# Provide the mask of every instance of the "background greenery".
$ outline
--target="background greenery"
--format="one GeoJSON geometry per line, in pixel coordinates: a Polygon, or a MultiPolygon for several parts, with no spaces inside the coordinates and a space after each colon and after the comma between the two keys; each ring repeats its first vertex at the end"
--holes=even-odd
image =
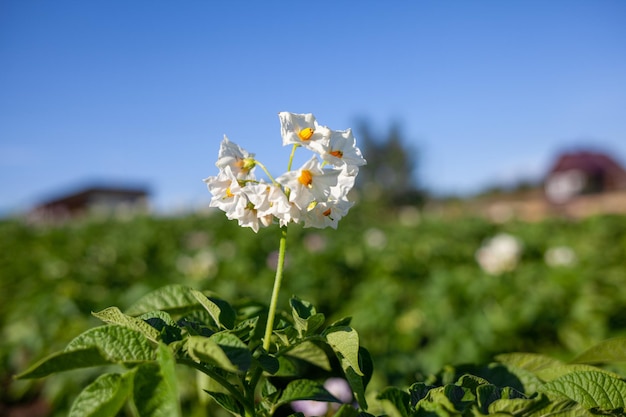
{"type": "MultiPolygon", "coordinates": [[[[352,325],[374,358],[375,374],[371,388],[407,384],[448,364],[489,361],[496,353],[518,351],[539,352],[567,359],[599,341],[626,332],[626,216],[591,217],[583,220],[549,219],[537,223],[509,222],[498,225],[479,218],[446,219],[433,214],[423,215],[413,207],[394,208],[370,202],[361,202],[340,223],[339,230],[289,229],[285,277],[280,303],[285,308],[291,293],[311,302],[332,321],[344,316],[353,316],[352,325]],[[474,254],[485,240],[503,231],[519,238],[523,248],[519,265],[512,271],[493,276],[481,271],[474,254]],[[556,246],[571,247],[578,261],[570,266],[549,266],[544,259],[545,251],[556,246]]],[[[277,227],[261,230],[258,235],[226,219],[220,211],[176,217],[141,217],[118,219],[93,217],[59,225],[33,225],[16,219],[0,221],[0,393],[0,404],[23,403],[46,397],[59,415],[92,374],[88,370],[37,381],[13,381],[11,376],[41,357],[63,348],[79,332],[101,323],[89,314],[115,304],[124,309],[150,290],[174,282],[213,292],[228,300],[248,298],[267,303],[270,297],[279,232],[277,227]]],[[[195,377],[189,374],[190,387],[183,387],[183,396],[193,402],[195,377]]]]}

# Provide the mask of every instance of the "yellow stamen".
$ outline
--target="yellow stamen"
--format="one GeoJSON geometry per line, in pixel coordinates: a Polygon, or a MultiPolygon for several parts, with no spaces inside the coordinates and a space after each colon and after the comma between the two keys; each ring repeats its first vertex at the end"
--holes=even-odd
{"type": "Polygon", "coordinates": [[[304,168],[301,172],[300,176],[298,177],[298,181],[302,184],[307,187],[310,187],[312,183],[313,177],[310,171],[308,170],[304,170],[304,168]]]}
{"type": "Polygon", "coordinates": [[[229,186],[226,190],[226,196],[227,198],[234,197],[234,193],[233,195],[229,186]]]}
{"type": "Polygon", "coordinates": [[[308,127],[299,131],[298,134],[299,138],[304,141],[308,141],[313,136],[314,130],[313,128],[308,127]]]}
{"type": "Polygon", "coordinates": [[[331,155],[338,158],[342,158],[343,156],[343,152],[340,150],[335,150],[330,152],[329,151],[330,155],[331,155]]]}

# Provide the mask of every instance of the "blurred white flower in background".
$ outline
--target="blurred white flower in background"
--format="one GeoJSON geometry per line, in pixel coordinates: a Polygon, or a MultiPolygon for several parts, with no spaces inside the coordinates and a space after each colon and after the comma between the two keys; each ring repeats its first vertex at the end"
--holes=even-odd
{"type": "Polygon", "coordinates": [[[312,253],[316,253],[321,252],[327,247],[327,242],[325,237],[317,233],[311,233],[304,236],[303,241],[304,246],[308,252],[312,253]]]}
{"type": "Polygon", "coordinates": [[[511,271],[515,269],[519,261],[522,251],[522,246],[520,240],[509,234],[501,233],[484,242],[482,246],[475,252],[475,257],[481,268],[490,275],[498,275],[504,272],[511,271]]]}
{"type": "Polygon", "coordinates": [[[402,226],[409,227],[413,227],[419,225],[421,219],[421,215],[418,208],[413,206],[404,206],[399,209],[398,215],[398,219],[402,226]]]}
{"type": "Polygon", "coordinates": [[[200,280],[213,278],[217,274],[218,268],[218,262],[216,256],[211,250],[206,249],[198,252],[194,255],[183,255],[179,256],[176,262],[176,266],[179,271],[186,276],[194,280],[200,280]]]}
{"type": "MultiPolygon", "coordinates": [[[[327,415],[329,408],[336,411],[341,405],[337,403],[330,403],[311,400],[292,401],[291,406],[294,411],[303,413],[306,417],[323,416],[327,415]]],[[[324,382],[324,387],[327,391],[344,404],[351,403],[353,399],[352,391],[347,381],[342,378],[330,378],[324,382]]]]}
{"type": "Polygon", "coordinates": [[[377,228],[370,228],[365,231],[363,238],[366,245],[371,248],[376,249],[382,249],[386,246],[387,242],[387,238],[384,232],[377,228]]]}
{"type": "Polygon", "coordinates": [[[575,253],[573,249],[569,247],[565,246],[557,246],[549,248],[545,253],[544,258],[546,264],[552,267],[565,266],[572,266],[577,262],[577,258],[575,253]]]}

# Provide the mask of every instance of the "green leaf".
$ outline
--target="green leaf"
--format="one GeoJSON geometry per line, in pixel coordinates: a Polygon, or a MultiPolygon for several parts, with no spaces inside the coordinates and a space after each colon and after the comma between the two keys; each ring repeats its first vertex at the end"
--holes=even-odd
{"type": "Polygon", "coordinates": [[[520,415],[531,417],[592,417],[593,415],[579,404],[571,400],[551,401],[544,395],[542,394],[535,398],[527,401],[536,401],[543,400],[543,404],[538,404],[537,410],[528,412],[527,410],[516,406],[516,400],[504,400],[495,402],[490,409],[491,413],[500,411],[515,415],[520,415]],[[519,409],[524,413],[515,414],[519,409]]]}
{"type": "Polygon", "coordinates": [[[347,366],[353,369],[357,375],[364,376],[364,375],[360,368],[358,355],[359,351],[359,338],[357,333],[352,327],[340,327],[336,328],[333,328],[332,331],[326,334],[326,340],[330,346],[342,362],[347,366]]]}
{"type": "Polygon", "coordinates": [[[105,356],[113,363],[136,363],[146,361],[153,360],[155,356],[153,347],[141,333],[127,327],[116,325],[107,325],[90,329],[80,335],[71,341],[67,346],[65,350],[66,352],[94,347],[98,347],[105,356]]]}
{"type": "Polygon", "coordinates": [[[280,406],[298,400],[313,400],[327,402],[332,402],[341,403],[341,401],[336,398],[327,391],[321,383],[315,381],[304,379],[300,379],[291,382],[287,385],[279,398],[276,406],[280,406]]]}
{"type": "Polygon", "coordinates": [[[410,395],[407,392],[395,387],[386,387],[376,398],[381,401],[381,405],[386,414],[392,417],[408,417],[412,414],[410,401],[411,401],[410,395]]]}
{"type": "Polygon", "coordinates": [[[183,314],[197,309],[202,308],[199,302],[194,296],[191,288],[177,284],[172,284],[158,289],[147,294],[129,308],[126,313],[133,316],[152,311],[157,310],[165,311],[171,314],[183,314]]]}
{"type": "Polygon", "coordinates": [[[161,332],[163,326],[168,326],[177,327],[176,323],[169,314],[163,311],[156,310],[148,312],[136,317],[138,319],[140,319],[146,322],[161,332]]]}
{"type": "Polygon", "coordinates": [[[292,314],[294,321],[295,327],[301,337],[307,335],[311,334],[321,327],[325,321],[325,317],[322,313],[317,313],[313,305],[294,296],[290,299],[290,304],[292,308],[292,314]]]}
{"type": "Polygon", "coordinates": [[[526,400],[526,397],[521,393],[509,387],[501,388],[491,384],[484,384],[476,387],[476,399],[478,406],[482,413],[487,414],[489,413],[489,408],[494,401],[505,399],[522,399],[526,400]]]}
{"type": "Polygon", "coordinates": [[[142,320],[158,331],[159,333],[160,340],[169,345],[174,342],[182,340],[182,328],[173,320],[169,314],[163,311],[153,311],[139,316],[136,318],[142,320]]]}
{"type": "Polygon", "coordinates": [[[496,360],[504,364],[527,370],[532,372],[536,372],[543,369],[562,365],[564,362],[558,360],[544,355],[532,353],[510,353],[506,354],[500,354],[495,357],[496,360]]]}
{"type": "Polygon", "coordinates": [[[569,373],[575,372],[586,371],[593,371],[605,373],[615,378],[621,378],[621,376],[613,372],[589,365],[583,364],[564,364],[564,365],[553,367],[543,369],[537,372],[537,376],[543,380],[547,382],[558,378],[569,373]]]}
{"type": "Polygon", "coordinates": [[[158,331],[143,320],[123,314],[117,307],[110,307],[101,311],[92,313],[92,315],[106,323],[124,326],[130,328],[139,332],[149,339],[157,343],[159,339],[159,331],[158,331]]]}
{"type": "Polygon", "coordinates": [[[323,349],[311,341],[305,341],[296,345],[285,354],[288,356],[294,357],[308,362],[330,372],[331,368],[328,356],[323,349]]]}
{"type": "Polygon", "coordinates": [[[411,406],[414,407],[418,404],[418,402],[425,398],[430,390],[437,387],[429,385],[423,382],[417,382],[412,384],[409,388],[410,402],[411,406]]]}
{"type": "Polygon", "coordinates": [[[69,413],[69,417],[114,417],[123,406],[132,391],[132,380],[133,372],[129,372],[123,375],[117,374],[105,374],[100,376],[83,390],[74,401],[69,413]]]}
{"type": "Polygon", "coordinates": [[[499,386],[512,386],[527,393],[532,393],[537,392],[538,387],[542,386],[544,382],[555,378],[557,370],[567,366],[564,362],[558,360],[547,356],[531,353],[514,353],[510,354],[503,354],[496,356],[496,359],[507,369],[511,376],[517,379],[517,383],[509,377],[507,381],[497,381],[488,376],[489,380],[499,386]]]}
{"type": "Polygon", "coordinates": [[[617,363],[626,362],[626,337],[622,336],[606,340],[592,347],[575,358],[572,362],[577,363],[595,364],[604,363],[617,363]]]}
{"type": "Polygon", "coordinates": [[[263,384],[261,388],[261,393],[263,398],[271,397],[279,394],[278,389],[268,380],[270,379],[264,379],[263,384]]]}
{"type": "Polygon", "coordinates": [[[236,416],[243,416],[245,412],[244,407],[240,403],[236,401],[234,397],[228,394],[220,392],[212,391],[205,390],[220,406],[229,412],[236,416]]]}
{"type": "Polygon", "coordinates": [[[279,360],[275,356],[268,354],[263,353],[256,359],[259,363],[263,370],[273,375],[279,370],[280,364],[279,360]]]}
{"type": "Polygon", "coordinates": [[[350,326],[352,319],[352,317],[344,317],[332,323],[328,326],[328,330],[336,327],[343,327],[350,326]]]}
{"type": "Polygon", "coordinates": [[[194,360],[208,363],[230,372],[238,372],[239,368],[234,364],[231,361],[222,348],[214,339],[201,336],[190,336],[187,341],[187,349],[189,354],[194,360]]]}
{"type": "Polygon", "coordinates": [[[166,389],[165,391],[168,396],[168,400],[175,404],[180,414],[178,399],[178,384],[175,367],[176,367],[176,360],[171,350],[165,344],[161,343],[157,349],[157,361],[160,367],[160,375],[161,373],[163,383],[166,389]]]}
{"type": "Polygon", "coordinates": [[[134,381],[133,400],[138,412],[141,417],[181,417],[182,415],[179,403],[177,385],[174,366],[175,362],[173,357],[167,346],[160,344],[158,349],[157,362],[144,364],[136,369],[134,381]]]}
{"type": "MultiPolygon", "coordinates": [[[[363,371],[363,376],[357,374],[355,370],[351,367],[344,367],[344,374],[354,394],[356,400],[362,409],[367,409],[368,406],[365,395],[365,390],[370,380],[373,373],[373,364],[369,352],[363,348],[359,348],[359,359],[360,367],[363,371]]],[[[342,366],[345,366],[344,362],[342,362],[342,366]]]]}
{"type": "Polygon", "coordinates": [[[249,369],[252,360],[252,356],[246,344],[230,332],[221,332],[213,334],[210,338],[216,342],[222,349],[232,364],[236,365],[240,371],[245,371],[249,369]]]}
{"type": "Polygon", "coordinates": [[[226,301],[219,299],[209,297],[197,290],[191,289],[191,293],[196,300],[202,305],[211,316],[218,326],[225,329],[233,329],[235,324],[236,312],[226,301]]]}
{"type": "Polygon", "coordinates": [[[277,371],[272,375],[279,377],[294,377],[299,375],[297,361],[296,359],[286,356],[277,357],[279,363],[279,367],[277,371]]]}
{"type": "Polygon", "coordinates": [[[333,414],[333,417],[357,417],[361,416],[362,417],[369,416],[374,417],[370,415],[363,413],[358,413],[360,412],[349,404],[342,404],[338,410],[333,414]]]}
{"type": "Polygon", "coordinates": [[[365,374],[361,368],[361,359],[370,366],[371,364],[371,359],[368,352],[364,349],[360,348],[358,335],[356,331],[349,327],[337,327],[331,329],[326,335],[326,340],[340,361],[345,376],[352,390],[357,401],[362,409],[367,409],[367,403],[365,395],[365,388],[371,377],[371,369],[365,374]]]}
{"type": "Polygon", "coordinates": [[[425,398],[421,399],[416,405],[416,410],[435,411],[439,415],[448,415],[451,413],[462,413],[471,407],[474,402],[475,398],[469,389],[454,385],[449,384],[442,387],[433,388],[429,390],[425,398]]]}
{"type": "Polygon", "coordinates": [[[471,393],[475,393],[478,387],[485,385],[489,385],[489,383],[486,379],[473,375],[469,374],[465,374],[460,377],[456,384],[457,385],[466,388],[470,389],[471,393]]]}
{"type": "Polygon", "coordinates": [[[546,410],[546,406],[551,404],[550,400],[544,395],[542,394],[529,399],[508,395],[504,392],[501,399],[496,399],[488,405],[488,410],[482,410],[484,414],[489,414],[504,413],[505,415],[522,416],[529,416],[534,415],[533,413],[538,412],[538,416],[559,416],[556,409],[554,410],[546,410]],[[550,414],[553,412],[557,414],[550,414]]]}
{"type": "Polygon", "coordinates": [[[94,328],[82,333],[70,342],[64,351],[55,353],[36,363],[17,377],[21,379],[43,377],[53,373],[88,367],[99,366],[110,364],[134,364],[153,360],[155,356],[153,347],[142,334],[129,328],[117,325],[108,325],[94,328]]]}
{"type": "Polygon", "coordinates": [[[445,385],[443,391],[444,395],[448,398],[453,405],[456,410],[463,412],[467,409],[474,403],[475,397],[471,392],[471,390],[455,385],[445,385]]]}
{"type": "Polygon", "coordinates": [[[620,379],[617,379],[603,372],[589,371],[581,371],[567,374],[552,381],[545,384],[541,389],[543,392],[560,397],[564,397],[575,401],[587,409],[596,408],[603,410],[613,410],[624,407],[626,403],[626,382],[620,379]]]}
{"type": "Polygon", "coordinates": [[[48,356],[37,362],[25,371],[15,377],[21,379],[39,378],[47,376],[53,373],[62,372],[87,367],[106,365],[111,363],[96,346],[89,348],[67,352],[57,352],[48,356]]]}

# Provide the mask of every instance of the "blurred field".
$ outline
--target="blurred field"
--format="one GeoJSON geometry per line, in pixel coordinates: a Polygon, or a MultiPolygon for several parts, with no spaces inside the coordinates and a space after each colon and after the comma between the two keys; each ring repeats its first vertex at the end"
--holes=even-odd
{"type": "MultiPolygon", "coordinates": [[[[331,320],[350,315],[364,345],[373,355],[376,373],[371,387],[406,384],[447,364],[488,361],[495,353],[515,351],[541,352],[566,359],[607,337],[626,334],[626,216],[597,216],[579,220],[552,219],[531,223],[513,221],[497,225],[473,216],[449,220],[432,215],[422,215],[412,208],[394,210],[365,203],[357,205],[335,230],[289,229],[286,273],[280,305],[284,307],[291,293],[311,302],[331,320]],[[511,235],[522,245],[519,258],[508,271],[493,275],[483,271],[476,260],[476,252],[486,240],[500,233],[511,235]],[[554,247],[570,256],[554,258],[554,247]]],[[[0,408],[45,398],[59,414],[91,374],[87,371],[40,381],[12,381],[11,376],[45,355],[63,348],[77,333],[100,323],[89,314],[115,304],[123,309],[150,290],[169,283],[179,283],[214,292],[229,301],[247,297],[268,303],[274,274],[272,267],[279,237],[277,227],[262,230],[258,235],[217,213],[179,217],[138,217],[128,220],[91,218],[54,226],[33,226],[17,220],[0,221],[0,353],[1,369],[0,408]]],[[[182,393],[193,397],[192,387],[182,393]]]]}

